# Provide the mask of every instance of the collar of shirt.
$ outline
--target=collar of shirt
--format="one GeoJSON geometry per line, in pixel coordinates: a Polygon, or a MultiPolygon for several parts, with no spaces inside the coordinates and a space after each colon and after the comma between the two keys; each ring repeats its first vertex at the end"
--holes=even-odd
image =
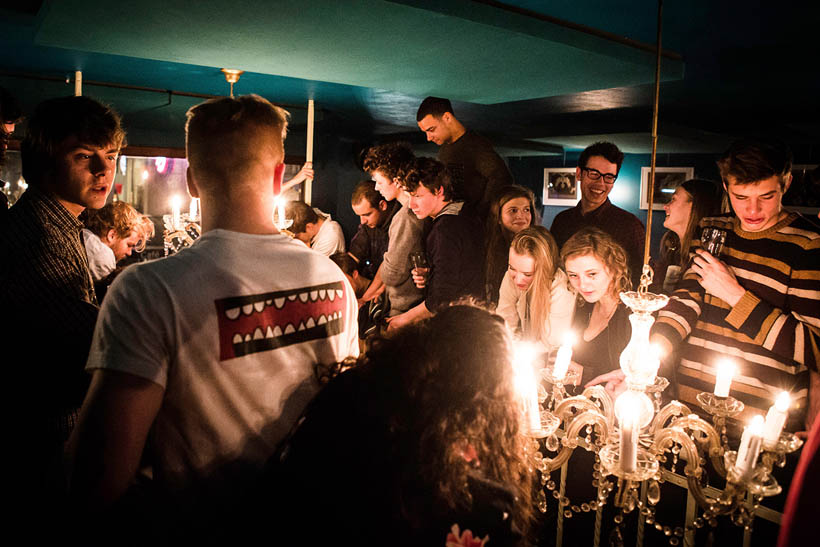
{"type": "Polygon", "coordinates": [[[83,224],[51,195],[40,190],[34,186],[30,186],[26,191],[24,196],[28,196],[32,206],[37,212],[44,223],[50,224],[65,232],[75,232],[79,233],[83,228],[83,224]]]}

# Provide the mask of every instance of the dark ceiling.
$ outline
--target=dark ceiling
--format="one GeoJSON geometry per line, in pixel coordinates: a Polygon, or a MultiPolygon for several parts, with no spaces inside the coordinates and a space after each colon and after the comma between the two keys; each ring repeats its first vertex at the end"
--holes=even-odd
{"type": "MultiPolygon", "coordinates": [[[[74,70],[83,71],[84,92],[114,105],[124,115],[132,144],[181,147],[184,112],[204,95],[227,94],[228,87],[219,69],[226,66],[246,70],[236,87],[238,93],[255,92],[290,107],[295,131],[304,124],[307,98],[316,99],[320,120],[333,120],[348,131],[385,139],[403,135],[420,143],[424,138],[415,125],[415,111],[422,97],[431,94],[452,97],[457,115],[469,126],[494,137],[505,155],[561,154],[603,137],[613,139],[628,153],[649,151],[658,7],[654,0],[579,0],[569,1],[385,0],[221,1],[144,0],[116,3],[87,0],[56,1],[3,3],[0,9],[0,84],[13,92],[28,110],[44,98],[72,93],[74,70]]],[[[722,150],[735,135],[771,132],[790,142],[804,162],[817,161],[820,151],[818,47],[815,28],[820,20],[815,2],[667,1],[664,9],[659,152],[712,153],[722,150]]]]}

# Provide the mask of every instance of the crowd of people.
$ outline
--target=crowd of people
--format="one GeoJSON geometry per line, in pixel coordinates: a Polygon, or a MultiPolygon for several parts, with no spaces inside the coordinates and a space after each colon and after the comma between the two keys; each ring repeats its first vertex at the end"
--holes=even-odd
{"type": "MultiPolygon", "coordinates": [[[[109,202],[117,157],[126,140],[121,120],[114,111],[86,96],[46,100],[31,113],[20,149],[28,189],[0,221],[0,304],[5,347],[20,347],[25,362],[10,368],[14,412],[13,491],[21,517],[48,519],[94,543],[116,535],[119,543],[223,542],[267,532],[289,544],[331,542],[415,545],[492,537],[492,544],[524,545],[534,539],[533,471],[528,463],[529,444],[519,432],[520,412],[510,360],[512,340],[532,341],[546,357],[574,333],[573,364],[582,385],[603,384],[615,394],[624,384],[618,358],[632,336],[628,310],[618,295],[641,281],[645,232],[642,221],[608,200],[625,157],[615,144],[601,141],[586,148],[578,159],[579,204],[558,214],[548,230],[542,223],[532,190],[517,184],[490,142],[462,125],[447,99],[428,97],[417,110],[418,127],[440,148],[438,158],[416,157],[409,144],[392,142],[369,148],[361,165],[369,178],[355,185],[349,204],[362,223],[347,246],[340,224],[303,201],[287,203],[288,233],[276,229],[273,212],[281,178],[288,113],[259,96],[212,99],[189,110],[185,127],[189,194],[201,200],[202,235],[191,247],[169,257],[117,269],[116,264],[153,236],[153,223],[125,202],[109,202]]],[[[718,161],[722,182],[694,179],[681,183],[666,206],[665,233],[654,268],[654,289],[671,295],[651,332],[652,341],[662,346],[675,394],[686,403],[713,386],[718,355],[732,355],[738,366],[732,394],[746,404],[746,413],[765,413],[778,391],[791,392],[790,431],[806,431],[820,406],[817,366],[820,350],[820,230],[812,220],[784,209],[781,200],[791,181],[791,152],[777,140],[737,140],[718,161]],[[704,226],[724,232],[723,250],[709,253],[700,240],[704,226]]],[[[21,115],[3,98],[4,144],[21,115]]],[[[55,530],[43,527],[29,533],[48,535],[55,530]]]]}

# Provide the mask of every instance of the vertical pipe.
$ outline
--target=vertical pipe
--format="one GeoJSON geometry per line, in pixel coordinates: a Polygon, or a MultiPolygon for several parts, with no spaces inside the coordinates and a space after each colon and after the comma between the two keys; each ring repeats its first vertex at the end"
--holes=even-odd
{"type": "Polygon", "coordinates": [[[643,265],[649,264],[654,189],[657,143],[658,136],[657,131],[658,114],[661,58],[662,28],[662,6],[663,0],[658,0],[657,44],[656,61],[655,90],[653,109],[652,126],[652,143],[650,173],[648,184],[648,206],[644,255],[643,265]]]}
{"type": "Polygon", "coordinates": [[[694,547],[695,543],[695,532],[693,528],[696,519],[697,503],[689,488],[687,483],[686,490],[687,488],[687,496],[684,531],[685,529],[683,544],[684,542],[684,547],[694,547]]]}
{"type": "Polygon", "coordinates": [[[82,71],[75,71],[74,84],[74,96],[82,96],[82,71]]]}
{"type": "MultiPolygon", "coordinates": [[[[636,547],[643,547],[644,541],[644,530],[645,526],[644,517],[639,511],[637,523],[637,532],[636,547]]],[[[642,507],[647,507],[647,481],[641,481],[641,491],[640,498],[642,503],[642,507]]]]}
{"type": "MultiPolygon", "coordinates": [[[[315,112],[314,101],[313,99],[309,99],[308,103],[307,124],[306,160],[312,164],[313,160],[314,123],[315,112]]],[[[304,183],[304,199],[307,204],[311,204],[312,194],[312,187],[313,179],[307,179],[304,183]]]]}
{"type": "Polygon", "coordinates": [[[568,466],[568,462],[565,462],[561,467],[561,472],[559,488],[559,498],[557,520],[556,547],[562,547],[563,535],[563,524],[564,518],[563,516],[564,506],[561,505],[561,501],[565,496],[566,481],[568,466]]]}
{"type": "Polygon", "coordinates": [[[596,513],[594,531],[593,547],[599,547],[600,543],[600,539],[602,523],[602,517],[603,505],[601,499],[602,486],[603,480],[599,479],[598,495],[596,499],[597,501],[596,513]]]}

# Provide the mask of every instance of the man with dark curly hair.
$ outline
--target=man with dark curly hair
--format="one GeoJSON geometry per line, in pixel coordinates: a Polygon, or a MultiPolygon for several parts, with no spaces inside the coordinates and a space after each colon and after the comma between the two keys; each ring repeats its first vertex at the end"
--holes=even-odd
{"type": "Polygon", "coordinates": [[[388,201],[396,200],[401,206],[393,215],[386,226],[388,233],[388,245],[387,250],[370,286],[360,300],[370,301],[386,290],[390,309],[388,314],[392,316],[406,312],[422,300],[423,293],[414,283],[410,274],[411,266],[409,259],[411,253],[422,251],[422,237],[424,222],[415,216],[407,206],[410,197],[402,189],[403,180],[406,169],[414,160],[414,154],[407,143],[388,143],[371,148],[364,159],[363,168],[374,179],[376,190],[388,201]]]}
{"type": "Polygon", "coordinates": [[[418,287],[427,289],[425,300],[403,314],[390,318],[388,330],[393,330],[428,317],[449,304],[465,297],[482,298],[484,279],[483,270],[484,248],[482,223],[462,201],[454,201],[451,176],[443,164],[431,158],[417,158],[404,176],[405,189],[410,197],[408,206],[419,219],[433,218],[432,225],[425,239],[425,246],[429,267],[427,272],[420,268],[413,269],[413,279],[418,287]]]}

